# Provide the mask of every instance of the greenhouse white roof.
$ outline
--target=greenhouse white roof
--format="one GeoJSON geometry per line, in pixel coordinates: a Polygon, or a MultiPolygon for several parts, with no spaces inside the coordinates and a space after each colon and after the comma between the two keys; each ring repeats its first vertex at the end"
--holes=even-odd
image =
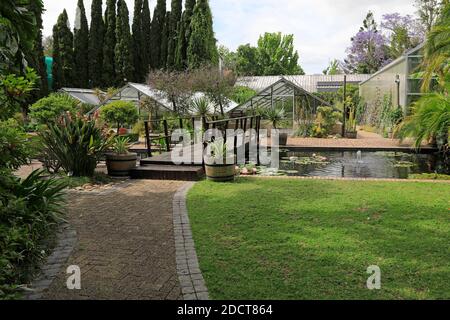
{"type": "MultiPolygon", "coordinates": [[[[259,91],[272,85],[283,78],[293,83],[311,93],[323,91],[336,91],[341,87],[344,80],[344,75],[303,75],[283,76],[261,76],[239,77],[236,86],[245,86],[257,91],[259,91]]],[[[366,74],[347,74],[347,82],[350,84],[358,84],[368,79],[372,75],[366,74]]]]}
{"type": "MultiPolygon", "coordinates": [[[[163,91],[155,89],[150,86],[146,84],[131,83],[130,82],[120,89],[117,94],[110,98],[106,103],[117,100],[130,101],[137,102],[141,100],[141,98],[145,96],[150,98],[163,108],[173,111],[173,104],[165,97],[165,93],[163,91]]],[[[238,103],[231,100],[227,99],[224,108],[224,112],[226,113],[238,106],[238,103]]],[[[206,97],[206,94],[202,92],[197,92],[193,94],[192,99],[206,97]]],[[[214,104],[210,102],[210,108],[212,112],[214,109],[214,104]]]]}
{"type": "MultiPolygon", "coordinates": [[[[92,89],[74,88],[62,88],[58,91],[64,93],[65,93],[71,96],[81,102],[84,103],[92,105],[99,106],[101,103],[96,93],[96,90],[92,89]]],[[[100,93],[105,93],[101,91],[100,91],[100,93]]]]}

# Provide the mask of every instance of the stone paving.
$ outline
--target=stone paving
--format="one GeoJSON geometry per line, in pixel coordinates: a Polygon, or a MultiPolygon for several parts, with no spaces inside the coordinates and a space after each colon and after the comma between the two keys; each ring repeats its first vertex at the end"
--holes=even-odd
{"type": "Polygon", "coordinates": [[[208,300],[209,297],[205,282],[200,269],[192,235],[187,209],[186,200],[186,196],[189,190],[195,184],[190,181],[175,194],[173,202],[173,220],[175,236],[176,257],[177,269],[180,285],[184,300],[208,300]]]}
{"type": "Polygon", "coordinates": [[[127,182],[120,188],[97,193],[79,192],[69,192],[67,220],[77,233],[78,241],[68,261],[62,266],[55,280],[42,296],[43,299],[144,299],[153,300],[168,299],[172,300],[184,298],[178,277],[173,220],[173,199],[176,192],[185,183],[176,181],[145,181],[127,182]],[[67,277],[66,268],[71,265],[78,265],[81,270],[81,290],[69,290],[66,286],[67,277]]]}

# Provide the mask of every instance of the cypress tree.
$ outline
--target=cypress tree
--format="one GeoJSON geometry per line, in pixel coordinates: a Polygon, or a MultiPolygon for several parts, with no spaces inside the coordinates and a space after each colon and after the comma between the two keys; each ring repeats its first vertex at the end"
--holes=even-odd
{"type": "Polygon", "coordinates": [[[61,66],[60,62],[59,35],[59,27],[58,23],[53,26],[53,58],[52,71],[53,85],[53,89],[55,90],[61,87],[61,66]]]}
{"type": "Polygon", "coordinates": [[[35,100],[45,96],[48,94],[48,87],[46,67],[45,63],[44,50],[42,42],[42,32],[43,24],[42,17],[43,7],[41,2],[37,1],[31,1],[29,9],[34,14],[36,21],[36,27],[37,31],[35,35],[35,39],[33,43],[32,51],[32,55],[30,58],[30,64],[36,71],[40,78],[39,81],[38,86],[40,90],[35,91],[32,97],[33,100],[35,100]]]}
{"type": "Polygon", "coordinates": [[[175,52],[175,59],[174,64],[176,69],[181,70],[187,68],[187,49],[189,41],[190,35],[190,23],[192,18],[193,12],[196,2],[196,0],[186,0],[185,7],[185,11],[183,12],[178,34],[176,51],[175,52]]]}
{"type": "Polygon", "coordinates": [[[166,14],[165,21],[162,31],[161,37],[161,41],[160,62],[160,68],[165,68],[167,65],[168,45],[168,40],[170,29],[170,19],[171,13],[169,10],[166,14]]]}
{"type": "Polygon", "coordinates": [[[70,29],[68,17],[66,10],[65,9],[61,15],[58,18],[57,26],[54,29],[54,34],[56,34],[56,43],[54,43],[54,47],[56,47],[56,62],[55,71],[57,79],[56,80],[54,89],[58,89],[61,87],[69,87],[73,86],[74,59],[73,54],[73,35],[70,29]]]}
{"type": "Polygon", "coordinates": [[[116,0],[107,0],[107,6],[105,16],[105,26],[106,31],[104,40],[103,57],[103,84],[107,87],[114,86],[116,82],[115,63],[115,57],[116,35],[116,0]]]}
{"type": "Polygon", "coordinates": [[[91,83],[89,84],[93,87],[98,87],[102,85],[102,71],[103,49],[104,29],[104,25],[102,13],[102,0],[93,0],[91,8],[91,24],[89,36],[89,72],[91,83]]]}
{"type": "Polygon", "coordinates": [[[142,25],[142,10],[143,4],[142,0],[135,0],[134,7],[134,12],[132,28],[132,44],[133,64],[135,72],[134,72],[132,80],[134,82],[142,82],[144,77],[143,58],[142,60],[143,53],[142,46],[143,48],[142,25]]]}
{"type": "Polygon", "coordinates": [[[171,11],[169,29],[168,33],[168,37],[167,68],[170,69],[174,69],[175,65],[175,58],[177,45],[178,33],[180,29],[181,24],[182,10],[182,0],[172,0],[171,5],[171,11]]]}
{"type": "Polygon", "coordinates": [[[190,25],[191,30],[187,52],[188,66],[195,69],[205,64],[214,63],[218,63],[218,54],[216,44],[216,40],[214,36],[212,16],[208,0],[198,0],[197,4],[196,4],[190,25]]]}
{"type": "Polygon", "coordinates": [[[117,82],[120,84],[125,81],[129,81],[132,79],[134,70],[133,71],[132,54],[132,45],[129,22],[129,12],[126,4],[124,0],[119,0],[117,4],[116,36],[115,59],[115,65],[117,78],[117,82]]]}
{"type": "Polygon", "coordinates": [[[78,0],[74,29],[74,54],[75,74],[74,85],[78,87],[85,88],[89,87],[89,76],[88,72],[89,68],[89,59],[87,50],[89,43],[89,35],[88,24],[84,7],[83,0],[78,0]]]}
{"type": "Polygon", "coordinates": [[[151,25],[151,56],[152,62],[151,67],[154,69],[159,68],[165,65],[165,60],[163,64],[161,57],[161,45],[162,35],[165,23],[166,11],[166,0],[158,0],[155,8],[154,15],[151,25]]]}
{"type": "Polygon", "coordinates": [[[142,19],[142,67],[144,70],[144,76],[146,76],[149,70],[151,58],[151,18],[148,0],[143,0],[142,19]]]}

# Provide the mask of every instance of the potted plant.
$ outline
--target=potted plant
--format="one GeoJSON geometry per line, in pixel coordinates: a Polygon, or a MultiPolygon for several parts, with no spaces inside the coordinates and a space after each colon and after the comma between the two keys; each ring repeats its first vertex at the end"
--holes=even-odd
{"type": "Polygon", "coordinates": [[[128,151],[129,147],[129,139],[124,137],[117,136],[113,139],[112,146],[112,152],[106,154],[106,162],[108,173],[108,175],[121,177],[125,176],[129,176],[131,169],[136,168],[137,157],[137,153],[132,153],[128,151]]]}
{"type": "MultiPolygon", "coordinates": [[[[265,115],[266,119],[270,121],[272,125],[272,128],[277,130],[278,129],[278,125],[285,119],[285,112],[284,108],[273,108],[269,107],[265,112],[265,115]]],[[[286,146],[288,137],[288,133],[281,133],[280,131],[279,136],[279,145],[282,146],[286,146]]]]}
{"type": "Polygon", "coordinates": [[[209,144],[210,149],[212,154],[205,156],[205,172],[208,180],[219,182],[233,181],[236,173],[235,166],[235,159],[234,155],[230,156],[227,155],[227,146],[223,139],[218,139],[209,144]]]}

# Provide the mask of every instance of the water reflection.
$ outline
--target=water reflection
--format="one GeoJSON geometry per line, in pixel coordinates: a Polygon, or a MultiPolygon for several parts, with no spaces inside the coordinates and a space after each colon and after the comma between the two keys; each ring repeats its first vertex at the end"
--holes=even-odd
{"type": "Polygon", "coordinates": [[[280,169],[286,171],[287,175],[294,176],[328,176],[345,177],[368,178],[395,178],[406,179],[410,173],[448,173],[446,166],[442,163],[442,159],[435,155],[417,154],[412,154],[397,152],[383,152],[329,151],[327,152],[286,152],[280,153],[281,158],[280,169]]]}

